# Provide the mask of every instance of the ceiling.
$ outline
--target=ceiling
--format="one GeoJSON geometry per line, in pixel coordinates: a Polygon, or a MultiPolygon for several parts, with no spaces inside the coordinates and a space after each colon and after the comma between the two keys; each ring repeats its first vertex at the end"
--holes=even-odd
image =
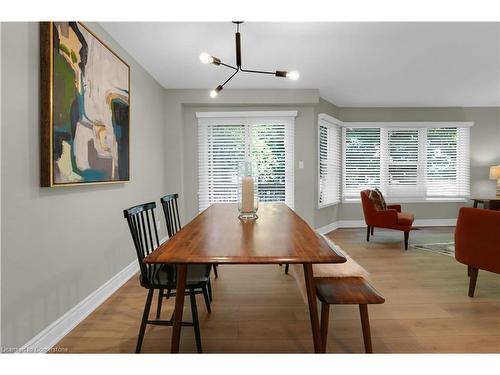
{"type": "MultiPolygon", "coordinates": [[[[500,23],[276,23],[246,22],[241,27],[243,67],[247,69],[280,70],[297,70],[302,75],[297,82],[271,76],[240,73],[228,84],[226,88],[316,88],[326,100],[343,107],[378,107],[500,106],[500,23]]],[[[201,64],[198,57],[201,52],[208,52],[230,64],[235,64],[234,26],[231,22],[204,23],[164,22],[158,23],[136,22],[106,22],[101,24],[164,88],[214,88],[230,75],[232,70],[219,66],[201,64]]]]}

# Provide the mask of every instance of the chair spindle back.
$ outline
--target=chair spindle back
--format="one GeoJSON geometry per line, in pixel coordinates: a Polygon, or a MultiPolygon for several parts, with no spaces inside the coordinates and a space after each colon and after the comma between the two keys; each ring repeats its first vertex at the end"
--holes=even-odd
{"type": "Polygon", "coordinates": [[[177,199],[178,199],[178,194],[171,194],[165,196],[161,198],[161,202],[163,209],[165,217],[167,229],[169,237],[173,236],[176,233],[181,229],[177,199]]]}
{"type": "Polygon", "coordinates": [[[148,280],[148,276],[151,271],[151,265],[145,264],[143,259],[161,245],[160,244],[154,212],[156,206],[156,202],[150,202],[132,207],[124,210],[123,212],[128,224],[132,236],[138,259],[142,276],[144,280],[148,280]]]}

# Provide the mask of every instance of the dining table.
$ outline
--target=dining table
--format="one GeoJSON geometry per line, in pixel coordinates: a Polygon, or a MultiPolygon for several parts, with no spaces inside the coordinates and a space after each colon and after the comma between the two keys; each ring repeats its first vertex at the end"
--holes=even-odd
{"type": "MultiPolygon", "coordinates": [[[[177,270],[176,291],[185,290],[187,269],[190,264],[260,264],[264,265],[275,264],[303,264],[314,350],[317,354],[322,351],[322,344],[313,272],[313,264],[326,263],[342,263],[346,261],[345,257],[337,252],[293,210],[284,203],[260,203],[258,211],[258,218],[254,220],[242,220],[238,218],[238,207],[236,203],[215,203],[200,213],[196,217],[144,259],[147,264],[175,264],[177,270]]],[[[176,292],[171,341],[171,353],[178,353],[179,349],[185,293],[176,292]]]]}

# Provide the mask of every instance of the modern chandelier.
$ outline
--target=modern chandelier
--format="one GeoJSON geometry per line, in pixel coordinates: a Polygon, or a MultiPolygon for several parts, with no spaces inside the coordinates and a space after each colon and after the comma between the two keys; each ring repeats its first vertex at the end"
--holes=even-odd
{"type": "Polygon", "coordinates": [[[299,73],[295,71],[282,71],[278,70],[273,72],[271,71],[263,71],[250,69],[246,69],[242,68],[241,49],[241,41],[239,29],[240,25],[244,21],[233,21],[237,29],[235,34],[236,48],[236,67],[223,63],[220,59],[205,52],[200,54],[200,59],[203,64],[213,64],[218,66],[221,65],[234,70],[234,73],[223,83],[210,92],[210,97],[215,98],[224,87],[236,74],[240,72],[251,73],[268,74],[291,79],[296,81],[299,77],[299,73]]]}

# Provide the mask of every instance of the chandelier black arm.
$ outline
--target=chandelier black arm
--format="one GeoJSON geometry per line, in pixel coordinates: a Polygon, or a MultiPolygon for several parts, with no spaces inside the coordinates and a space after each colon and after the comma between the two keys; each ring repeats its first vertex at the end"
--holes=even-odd
{"type": "Polygon", "coordinates": [[[276,72],[263,71],[255,70],[250,70],[241,68],[239,69],[243,72],[254,73],[267,74],[276,75],[276,72]]]}
{"type": "Polygon", "coordinates": [[[234,70],[238,70],[239,69],[235,67],[224,63],[223,62],[219,62],[219,66],[220,65],[230,68],[234,70]]]}
{"type": "Polygon", "coordinates": [[[239,71],[239,69],[237,69],[224,83],[219,86],[224,87],[239,71]]]}

